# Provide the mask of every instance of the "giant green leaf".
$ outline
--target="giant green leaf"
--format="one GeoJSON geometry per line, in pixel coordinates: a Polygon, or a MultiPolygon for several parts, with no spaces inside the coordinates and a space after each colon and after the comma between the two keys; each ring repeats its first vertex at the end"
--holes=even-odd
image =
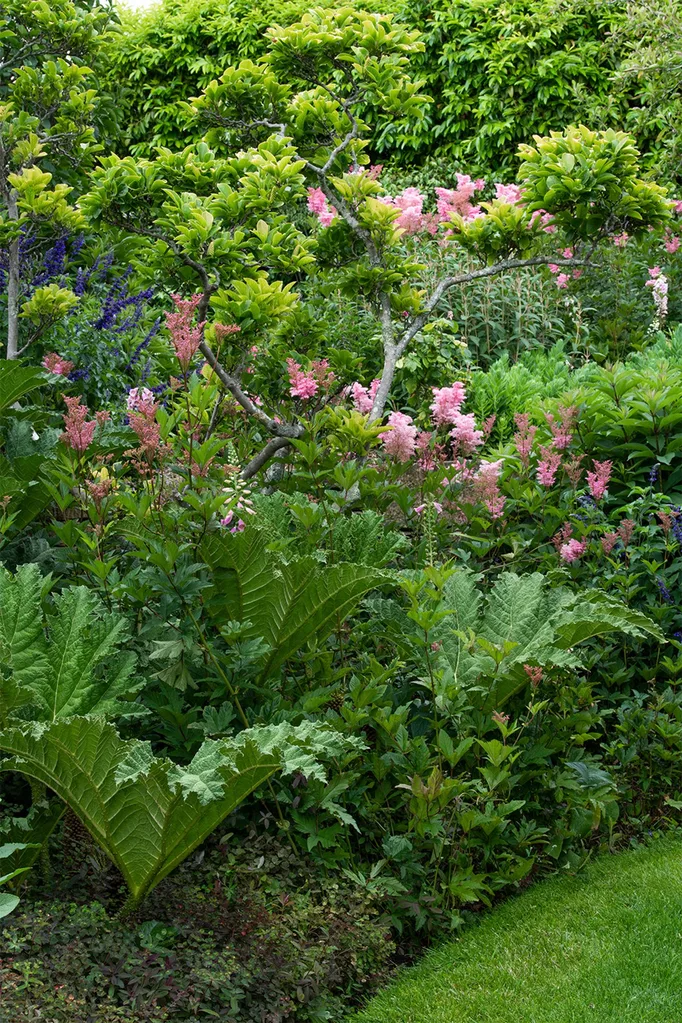
{"type": "Polygon", "coordinates": [[[468,687],[483,683],[489,694],[486,701],[499,706],[528,683],[522,669],[523,665],[576,667],[581,664],[580,655],[572,648],[590,639],[616,632],[640,638],[647,634],[662,642],[664,638],[658,627],[647,617],[595,591],[586,591],[576,594],[567,588],[552,586],[540,572],[522,576],[512,572],[502,573],[484,600],[476,587],[476,577],[468,569],[455,571],[445,584],[442,609],[453,612],[440,623],[435,631],[456,685],[468,687]]]}
{"type": "Polygon", "coordinates": [[[206,607],[219,624],[230,621],[251,622],[256,634],[264,638],[271,648],[262,669],[264,678],[272,674],[311,639],[323,640],[352,610],[366,593],[392,579],[391,574],[364,566],[344,563],[323,567],[311,557],[284,563],[266,549],[267,539],[257,530],[251,529],[241,534],[211,538],[203,547],[203,556],[213,575],[214,583],[206,607]]]}
{"type": "Polygon", "coordinates": [[[25,366],[15,360],[0,360],[0,413],[12,406],[21,398],[45,382],[45,375],[42,370],[34,367],[25,366]]]}
{"type": "Polygon", "coordinates": [[[45,724],[36,724],[0,732],[0,750],[9,756],[0,762],[0,771],[18,771],[46,785],[70,807],[123,875],[135,905],[214,830],[249,794],[278,770],[306,773],[325,779],[317,755],[338,757],[345,751],[356,752],[365,747],[362,741],[307,722],[295,729],[287,723],[242,731],[233,740],[205,741],[189,765],[178,765],[154,755],[148,742],[121,739],[112,725],[101,718],[77,717],[45,724]]]}
{"type": "Polygon", "coordinates": [[[124,617],[107,611],[97,596],[84,587],[71,587],[54,596],[52,607],[44,615],[42,605],[42,591],[48,583],[41,576],[37,566],[28,564],[20,567],[14,575],[0,566],[0,660],[5,666],[7,679],[0,679],[0,723],[7,722],[18,708],[31,704],[33,720],[48,721],[75,715],[92,714],[114,717],[130,712],[136,705],[122,699],[140,687],[141,683],[131,678],[135,665],[134,652],[120,649],[128,638],[128,627],[124,617]]]}
{"type": "Polygon", "coordinates": [[[0,749],[9,756],[0,763],[0,770],[16,770],[46,785],[60,797],[74,812],[122,874],[136,903],[141,899],[211,833],[214,828],[281,765],[277,752],[263,753],[255,744],[244,741],[231,757],[220,742],[204,744],[192,763],[182,770],[167,760],[154,757],[147,743],[121,740],[112,725],[99,718],[76,717],[69,720],[0,732],[0,749]]]}

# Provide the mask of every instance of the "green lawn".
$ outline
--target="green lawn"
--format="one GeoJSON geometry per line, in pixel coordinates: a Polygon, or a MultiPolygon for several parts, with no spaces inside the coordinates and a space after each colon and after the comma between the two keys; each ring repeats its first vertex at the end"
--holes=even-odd
{"type": "Polygon", "coordinates": [[[428,954],[420,965],[404,972],[398,981],[374,999],[353,1023],[601,1023],[682,1023],[682,841],[667,839],[645,849],[600,858],[578,877],[563,877],[542,882],[496,909],[463,937],[428,954]]]}

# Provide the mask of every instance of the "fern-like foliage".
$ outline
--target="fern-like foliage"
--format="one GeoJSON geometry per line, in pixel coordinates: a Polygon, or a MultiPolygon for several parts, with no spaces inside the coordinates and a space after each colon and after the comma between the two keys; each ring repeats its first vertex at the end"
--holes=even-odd
{"type": "Polygon", "coordinates": [[[316,774],[324,781],[324,773],[317,761],[318,754],[333,756],[363,748],[362,741],[308,723],[296,730],[287,724],[243,731],[235,739],[204,742],[190,764],[180,766],[154,755],[148,742],[121,740],[113,726],[102,718],[75,717],[65,720],[10,729],[0,733],[0,748],[8,757],[0,762],[0,771],[18,771],[50,788],[70,807],[124,877],[131,894],[131,905],[135,905],[197,847],[249,794],[278,770],[316,774]]]}
{"type": "Polygon", "coordinates": [[[0,680],[0,725],[5,725],[14,718],[51,721],[76,715],[91,714],[113,717],[132,712],[136,705],[123,700],[143,684],[133,679],[135,654],[121,649],[129,636],[124,617],[108,612],[96,596],[84,587],[72,587],[54,596],[52,606],[44,613],[42,597],[45,583],[36,565],[26,564],[13,575],[0,567],[0,664],[3,676],[0,680]]]}
{"type": "Polygon", "coordinates": [[[322,567],[311,557],[285,563],[267,550],[267,537],[258,531],[252,529],[234,536],[212,538],[204,545],[203,556],[213,574],[214,584],[207,600],[207,608],[218,624],[234,621],[252,623],[254,634],[263,638],[270,648],[264,660],[260,676],[266,678],[274,674],[281,665],[314,637],[320,643],[349,614],[367,592],[392,580],[391,575],[366,566],[343,563],[322,567]]]}
{"type": "Polygon", "coordinates": [[[498,707],[528,682],[522,665],[577,667],[583,663],[575,647],[586,640],[616,632],[639,638],[649,635],[662,642],[664,637],[656,625],[643,614],[611,600],[602,593],[588,590],[577,594],[565,588],[554,587],[539,573],[523,576],[510,572],[501,575],[486,597],[478,588],[474,573],[464,569],[455,571],[445,585],[442,609],[451,612],[436,628],[443,653],[457,687],[471,687],[484,680],[489,681],[491,698],[498,707]]]}

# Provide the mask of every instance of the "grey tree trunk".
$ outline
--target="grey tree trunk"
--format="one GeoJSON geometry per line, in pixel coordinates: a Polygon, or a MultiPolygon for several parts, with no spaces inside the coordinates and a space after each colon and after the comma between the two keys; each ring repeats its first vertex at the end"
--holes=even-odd
{"type": "MultiPolygon", "coordinates": [[[[18,238],[10,243],[8,256],[9,266],[7,287],[8,301],[8,322],[6,359],[11,360],[18,358],[19,343],[20,259],[19,240],[18,238]]],[[[16,192],[10,190],[8,201],[8,210],[9,220],[19,220],[16,192]]]]}

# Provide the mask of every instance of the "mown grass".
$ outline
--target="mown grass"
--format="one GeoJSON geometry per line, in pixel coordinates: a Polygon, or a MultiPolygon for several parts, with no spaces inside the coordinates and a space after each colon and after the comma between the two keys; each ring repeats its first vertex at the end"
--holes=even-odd
{"type": "Polygon", "coordinates": [[[641,1023],[682,1023],[682,840],[665,839],[644,848],[598,859],[579,875],[540,882],[524,894],[505,903],[459,939],[428,954],[421,964],[408,970],[354,1019],[354,1023],[641,1023]]]}

